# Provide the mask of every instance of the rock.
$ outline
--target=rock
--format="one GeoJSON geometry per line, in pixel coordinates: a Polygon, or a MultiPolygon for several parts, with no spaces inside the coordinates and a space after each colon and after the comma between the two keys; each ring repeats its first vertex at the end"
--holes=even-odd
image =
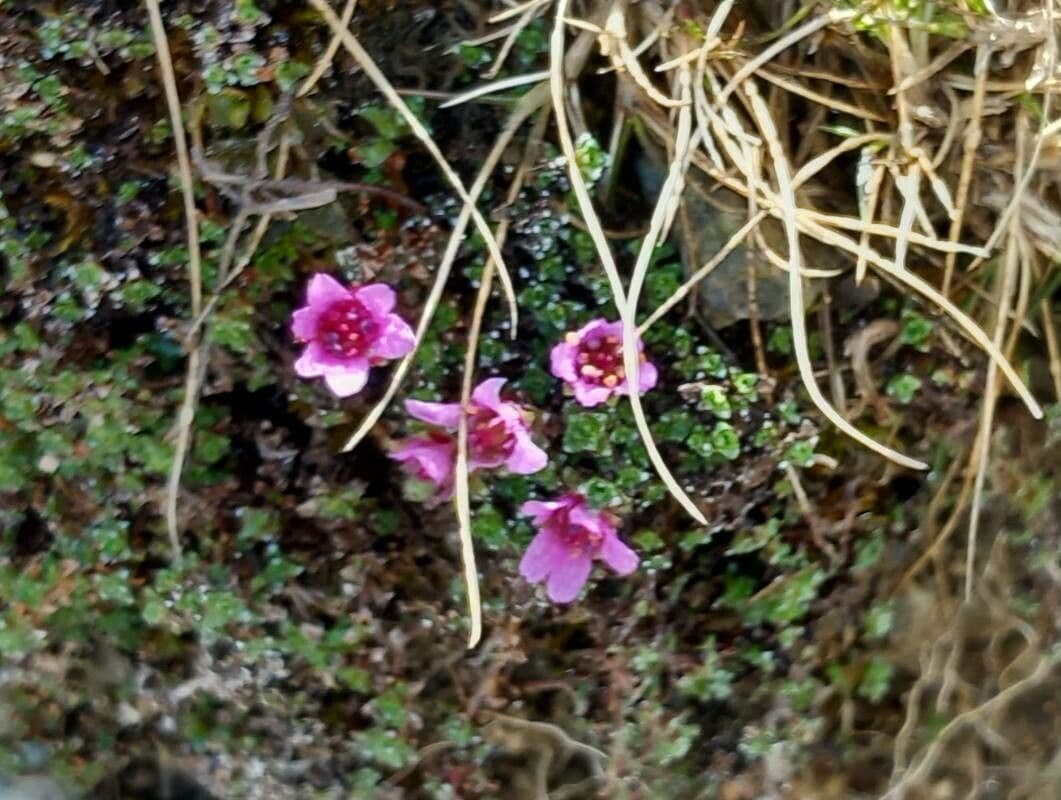
{"type": "MultiPolygon", "coordinates": [[[[696,169],[689,169],[683,199],[690,235],[683,235],[679,216],[671,230],[671,239],[680,248],[686,275],[691,275],[723,248],[731,236],[743,226],[747,220],[746,201],[734,192],[715,186],[696,169]],[[739,213],[728,212],[729,208],[740,209],[739,213]]],[[[747,237],[699,283],[699,309],[709,325],[717,331],[749,317],[747,237]]],[[[763,254],[753,251],[756,304],[759,319],[765,321],[786,320],[790,317],[788,274],[770,263],[763,254]]],[[[635,162],[639,181],[647,197],[654,198],[662,185],[666,167],[665,154],[645,135],[640,140],[644,152],[635,162]]],[[[836,255],[808,237],[801,237],[801,249],[805,268],[828,269],[836,266],[836,255]]],[[[780,223],[768,217],[759,225],[759,232],[767,244],[783,258],[787,255],[786,237],[780,223]]],[[[821,291],[822,281],[804,279],[804,307],[809,306],[821,291]]]]}
{"type": "Polygon", "coordinates": [[[67,793],[60,784],[51,778],[43,776],[29,776],[9,778],[0,775],[0,800],[67,800],[72,796],[67,793]]]}

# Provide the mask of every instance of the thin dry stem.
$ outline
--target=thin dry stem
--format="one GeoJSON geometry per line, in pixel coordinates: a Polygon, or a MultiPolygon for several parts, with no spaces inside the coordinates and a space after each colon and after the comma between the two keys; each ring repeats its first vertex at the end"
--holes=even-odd
{"type": "Polygon", "coordinates": [[[640,334],[644,334],[648,329],[677,305],[733,251],[739,246],[767,215],[766,211],[759,211],[729,238],[722,248],[692,275],[642,323],[638,330],[640,334]]]}
{"type": "MultiPolygon", "coordinates": [[[[334,34],[324,52],[315,64],[314,68],[296,93],[296,97],[302,97],[308,94],[314,88],[321,78],[330,67],[341,45],[341,38],[338,34],[334,34]]],[[[358,0],[347,0],[340,18],[340,23],[343,29],[348,29],[358,0]]]]}
{"type": "MultiPolygon", "coordinates": [[[[968,602],[972,596],[976,545],[985,480],[990,457],[991,436],[998,393],[998,370],[996,362],[992,361],[988,365],[978,438],[977,469],[974,484],[967,542],[965,588],[965,598],[968,602]]],[[[993,341],[995,348],[1002,349],[1009,320],[1009,311],[1019,268],[1018,236],[1020,223],[1015,217],[1010,226],[1010,235],[997,285],[996,307],[997,311],[993,341]]],[[[1016,162],[1019,170],[1023,157],[1023,126],[1018,123],[1017,150],[1016,162]]],[[[1018,173],[1017,184],[1022,183],[1018,173]]]]}
{"type": "Polygon", "coordinates": [[[624,309],[620,309],[623,326],[623,345],[622,350],[627,383],[631,387],[628,395],[636,424],[653,466],[672,494],[692,517],[704,525],[707,520],[673,477],[656,447],[640,401],[640,354],[637,342],[636,314],[638,301],[652,255],[666,221],[670,204],[683,183],[683,167],[692,139],[692,119],[690,99],[690,78],[688,68],[683,68],[679,74],[681,105],[679,112],[674,152],[667,177],[661,190],[650,223],[649,230],[642,242],[633,271],[624,309]]]}
{"type": "MultiPolygon", "coordinates": [[[[976,82],[970,112],[970,118],[966,128],[963,143],[963,155],[955,201],[957,215],[952,219],[949,234],[950,241],[955,242],[960,238],[969,191],[971,185],[976,153],[979,147],[982,134],[981,123],[983,112],[986,83],[991,55],[990,45],[982,45],[978,49],[975,68],[976,82]]],[[[940,290],[945,294],[949,294],[952,283],[956,259],[956,253],[950,253],[946,256],[943,282],[940,290]]]]}
{"type": "Polygon", "coordinates": [[[888,93],[893,94],[905,91],[927,81],[959,57],[971,47],[970,43],[959,41],[954,43],[934,58],[927,64],[919,69],[904,76],[888,93]]]}
{"type": "MultiPolygon", "coordinates": [[[[470,204],[465,204],[457,218],[438,267],[435,278],[416,328],[416,339],[419,344],[430,325],[436,311],[471,217],[470,204]]],[[[376,424],[396,394],[415,357],[415,350],[399,362],[381,399],[365,417],[359,427],[344,446],[343,451],[347,452],[356,446],[376,424]]],[[[470,197],[474,200],[479,197],[493,173],[515,131],[505,137],[499,137],[494,147],[485,159],[478,175],[470,188],[470,197]]],[[[547,89],[544,85],[531,90],[519,103],[513,112],[512,126],[517,118],[522,122],[548,99],[547,89]]]]}
{"type": "MultiPolygon", "coordinates": [[[[865,203],[861,211],[861,218],[866,224],[862,231],[859,244],[863,251],[868,249],[870,230],[870,226],[876,213],[886,169],[884,165],[872,166],[865,193],[865,203]]],[[[860,286],[865,277],[867,268],[867,260],[861,252],[856,260],[855,275],[855,284],[860,286]]]]}
{"type": "Polygon", "coordinates": [[[888,791],[883,800],[898,800],[906,796],[906,788],[923,783],[930,775],[944,749],[954,735],[964,727],[975,724],[1006,706],[1021,695],[1044,684],[1051,676],[1056,664],[1057,656],[1048,654],[1041,657],[1032,673],[1023,679],[1000,691],[988,700],[970,710],[957,715],[938,733],[926,750],[916,767],[903,774],[902,778],[888,791]]]}
{"type": "MultiPolygon", "coordinates": [[[[467,431],[467,415],[462,413],[459,421],[457,440],[457,457],[455,465],[455,500],[470,615],[469,648],[474,647],[481,637],[481,604],[471,526],[467,431]]],[[[465,354],[460,404],[461,410],[469,408],[474,379],[478,342],[495,272],[495,266],[492,259],[488,259],[484,267],[469,330],[465,354]]],[[[548,108],[541,111],[525,151],[524,159],[510,186],[507,202],[515,202],[529,168],[529,156],[536,143],[540,140],[548,120],[548,108]]],[[[506,147],[526,118],[514,116],[501,134],[506,147]]],[[[499,223],[495,235],[499,245],[503,245],[510,224],[507,219],[499,223]]]]}
{"type": "Polygon", "coordinates": [[[758,72],[760,68],[782,52],[803,39],[816,33],[824,28],[856,17],[859,12],[854,10],[835,10],[815,18],[784,36],[740,67],[716,96],[716,107],[721,108],[727,101],[730,95],[750,77],[758,72]]]}
{"type": "Polygon", "coordinates": [[[1047,345],[1050,362],[1050,368],[1056,400],[1061,403],[1061,347],[1059,343],[1049,300],[1044,299],[1040,301],[1040,312],[1042,319],[1042,325],[1047,345]]]}
{"type": "MultiPolygon", "coordinates": [[[[617,307],[624,324],[624,341],[635,342],[636,327],[614,259],[579,167],[567,115],[565,93],[564,58],[565,23],[567,0],[558,0],[550,43],[550,88],[559,141],[567,163],[569,178],[584,219],[605,271],[617,307]]],[[[638,358],[636,348],[627,346],[623,347],[628,383],[636,389],[628,394],[643,442],[657,472],[672,494],[693,518],[702,523],[707,521],[673,478],[656,449],[640,408],[636,384],[637,369],[630,370],[629,358],[638,358]]],[[[660,227],[667,207],[657,205],[660,227]]]]}
{"type": "Polygon", "coordinates": [[[526,27],[538,17],[543,9],[545,3],[537,2],[529,5],[516,22],[510,26],[504,41],[491,67],[484,73],[485,77],[491,79],[496,77],[503,67],[519,37],[526,27]]]}
{"type": "Polygon", "coordinates": [[[478,86],[457,95],[441,104],[439,108],[447,108],[463,104],[472,100],[509,89],[533,83],[539,83],[548,78],[549,73],[546,69],[542,71],[509,77],[478,86]]]}
{"type": "Polygon", "coordinates": [[[497,13],[488,18],[488,22],[491,24],[499,23],[533,10],[541,6],[547,5],[550,0],[525,0],[527,1],[497,13]]]}
{"type": "Polygon", "coordinates": [[[324,0],[309,0],[310,4],[317,10],[331,28],[334,34],[339,36],[343,45],[387,101],[401,116],[417,138],[434,159],[447,181],[466,206],[471,206],[471,216],[477,230],[482,237],[489,254],[497,263],[498,274],[508,302],[512,336],[516,335],[518,323],[518,311],[514,288],[503,259],[487,223],[476,207],[461,179],[450,165],[429,132],[396,91],[389,81],[352,33],[341,24],[341,20],[324,0]]]}
{"type": "MultiPolygon", "coordinates": [[[[162,81],[175,142],[185,215],[192,318],[199,317],[202,304],[201,258],[198,225],[198,214],[195,204],[191,167],[179,95],[165,28],[161,15],[158,0],[146,0],[162,81]]],[[[182,555],[179,534],[178,505],[181,477],[188,447],[198,394],[195,377],[200,369],[193,349],[189,354],[189,359],[184,396],[177,420],[177,433],[172,464],[168,478],[165,505],[166,527],[174,560],[179,561],[182,555]]]]}
{"type": "Polygon", "coordinates": [[[768,69],[761,68],[754,74],[790,93],[804,98],[837,112],[877,122],[883,122],[887,121],[885,116],[872,111],[861,106],[856,105],[821,94],[795,81],[789,80],[768,69]]]}
{"type": "Polygon", "coordinates": [[[666,95],[656,88],[644,71],[629,45],[626,32],[624,3],[617,0],[612,5],[602,32],[602,45],[611,57],[613,66],[624,68],[636,85],[644,91],[657,104],[664,107],[676,107],[682,103],[666,95]]]}
{"type": "Polygon", "coordinates": [[[781,214],[787,237],[789,265],[789,291],[791,324],[793,336],[793,347],[801,377],[811,400],[823,415],[839,429],[868,448],[901,465],[914,469],[927,469],[927,464],[899,453],[862,433],[837,412],[823,395],[815,380],[806,334],[801,266],[802,260],[799,239],[800,231],[797,221],[796,200],[787,158],[780,146],[775,125],[767,107],[753,82],[749,81],[744,85],[752,104],[752,110],[769,149],[777,182],[781,214]]]}

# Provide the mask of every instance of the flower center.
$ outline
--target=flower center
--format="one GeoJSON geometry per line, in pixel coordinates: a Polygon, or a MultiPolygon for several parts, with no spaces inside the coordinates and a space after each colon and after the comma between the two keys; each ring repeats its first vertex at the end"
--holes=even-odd
{"type": "Polygon", "coordinates": [[[363,355],[379,334],[379,327],[369,311],[356,298],[347,298],[334,303],[320,315],[318,326],[318,337],[325,350],[331,355],[340,358],[348,358],[363,355]]]}
{"type": "Polygon", "coordinates": [[[476,455],[476,460],[485,464],[494,463],[500,464],[510,455],[515,443],[513,435],[509,432],[502,417],[489,409],[477,409],[468,419],[468,440],[470,449],[476,455]]]}
{"type": "Polygon", "coordinates": [[[581,381],[591,385],[612,388],[618,385],[625,377],[621,343],[619,337],[611,335],[588,338],[578,343],[578,352],[576,356],[576,364],[581,381]]]}
{"type": "Polygon", "coordinates": [[[590,556],[595,557],[599,551],[603,541],[603,535],[597,531],[584,526],[570,523],[567,512],[562,512],[564,517],[564,523],[560,528],[560,535],[569,551],[572,557],[590,556]]]}

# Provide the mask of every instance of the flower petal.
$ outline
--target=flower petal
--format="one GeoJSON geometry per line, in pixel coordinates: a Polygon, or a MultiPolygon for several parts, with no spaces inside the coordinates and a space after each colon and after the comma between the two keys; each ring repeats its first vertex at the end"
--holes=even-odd
{"type": "Polygon", "coordinates": [[[308,378],[318,377],[324,374],[330,365],[327,361],[324,353],[319,343],[312,340],[304,349],[301,355],[296,361],[294,365],[295,372],[301,377],[308,378]]]}
{"type": "Polygon", "coordinates": [[[593,407],[602,404],[613,394],[614,390],[603,386],[591,386],[581,382],[574,382],[573,388],[576,401],[585,408],[593,407]]]}
{"type": "Polygon", "coordinates": [[[548,456],[541,448],[534,444],[530,437],[525,432],[521,431],[515,434],[515,443],[512,451],[505,462],[508,470],[516,474],[527,475],[535,473],[545,468],[548,462],[548,456]]]}
{"type": "Polygon", "coordinates": [[[564,340],[552,347],[550,354],[550,371],[552,375],[568,383],[576,383],[578,376],[575,367],[577,348],[564,340]]]}
{"type": "Polygon", "coordinates": [[[415,335],[410,326],[396,314],[388,314],[385,320],[385,325],[381,333],[373,344],[370,355],[381,358],[390,359],[402,358],[413,350],[416,342],[415,335]]]}
{"type": "Polygon", "coordinates": [[[504,378],[496,377],[481,381],[472,393],[471,398],[474,403],[481,407],[496,411],[503,403],[500,397],[500,392],[506,381],[504,378]]]}
{"type": "Polygon", "coordinates": [[[535,536],[525,552],[519,566],[520,575],[533,584],[541,581],[553,570],[556,565],[561,564],[569,555],[561,540],[552,531],[543,531],[535,536]]]}
{"type": "Polygon", "coordinates": [[[291,329],[295,339],[305,342],[312,340],[316,335],[319,316],[319,309],[310,306],[306,306],[293,312],[291,320],[291,329]]]}
{"type": "Polygon", "coordinates": [[[623,576],[631,574],[638,566],[640,561],[637,554],[614,534],[604,537],[600,557],[617,575],[623,576]]]}
{"type": "Polygon", "coordinates": [[[420,401],[413,399],[405,400],[406,411],[415,418],[427,423],[440,426],[449,429],[454,429],[458,428],[461,412],[460,405],[456,403],[440,403],[420,401]]]}
{"type": "Polygon", "coordinates": [[[307,294],[308,304],[312,306],[326,306],[340,300],[348,299],[351,295],[350,290],[329,275],[322,273],[317,273],[311,279],[308,285],[307,294]]]}
{"type": "Polygon", "coordinates": [[[452,479],[456,453],[456,443],[452,438],[414,437],[399,444],[398,448],[389,454],[391,458],[402,463],[416,475],[427,479],[439,486],[444,485],[452,479]]]}
{"type": "Polygon", "coordinates": [[[587,580],[592,566],[592,559],[587,555],[575,555],[568,552],[561,561],[555,563],[549,574],[547,581],[547,594],[552,601],[559,603],[567,603],[575,600],[587,580]]]}
{"type": "Polygon", "coordinates": [[[363,359],[352,360],[341,366],[330,366],[324,374],[324,380],[329,389],[338,397],[348,397],[361,391],[367,382],[369,373],[369,366],[367,361],[363,359]]]}
{"type": "Polygon", "coordinates": [[[378,315],[385,315],[392,311],[396,302],[396,296],[394,290],[385,283],[375,283],[360,287],[352,292],[358,301],[371,311],[378,315]]]}
{"type": "Polygon", "coordinates": [[[541,524],[546,522],[550,516],[565,505],[562,500],[556,501],[536,501],[533,500],[524,502],[520,509],[521,514],[532,517],[536,523],[541,524]]]}
{"type": "Polygon", "coordinates": [[[639,380],[639,392],[642,393],[649,391],[656,385],[658,378],[658,371],[654,364],[648,361],[644,361],[639,364],[638,376],[639,380]]]}
{"type": "Polygon", "coordinates": [[[584,339],[590,336],[604,336],[613,335],[621,338],[622,325],[621,321],[609,322],[603,318],[599,318],[589,322],[576,332],[579,339],[584,339]]]}

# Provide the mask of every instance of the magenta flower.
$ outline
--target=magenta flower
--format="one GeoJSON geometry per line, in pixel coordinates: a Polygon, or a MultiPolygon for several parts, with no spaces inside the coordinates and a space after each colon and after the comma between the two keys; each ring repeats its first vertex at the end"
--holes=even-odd
{"type": "MultiPolygon", "coordinates": [[[[482,382],[473,390],[468,416],[469,469],[490,468],[504,465],[511,472],[519,474],[531,474],[544,468],[548,462],[547,454],[531,441],[527,412],[518,404],[500,399],[500,391],[505,382],[504,378],[492,378],[482,382]]],[[[408,399],[405,404],[407,411],[416,419],[453,431],[457,429],[461,413],[459,403],[434,403],[408,399]]]]}
{"type": "Polygon", "coordinates": [[[431,432],[425,436],[406,439],[390,454],[391,458],[402,463],[404,470],[414,478],[435,487],[435,494],[424,503],[430,509],[450,498],[453,494],[454,474],[457,446],[456,441],[452,436],[439,432],[431,432]]]}
{"type": "Polygon", "coordinates": [[[531,583],[546,582],[548,598],[557,603],[569,603],[576,598],[588,578],[594,559],[601,559],[618,575],[628,575],[637,568],[639,561],[637,554],[619,539],[613,515],[590,508],[581,494],[567,493],[551,501],[527,501],[521,508],[522,513],[532,517],[538,532],[522,558],[519,569],[522,576],[531,583]]]}
{"type": "MultiPolygon", "coordinates": [[[[567,333],[564,339],[551,349],[551,373],[573,388],[575,399],[584,407],[592,407],[601,404],[613,395],[623,395],[629,392],[622,356],[622,322],[609,322],[598,318],[577,331],[567,333]]],[[[657,368],[643,354],[643,343],[638,339],[640,357],[639,380],[639,392],[643,393],[655,387],[658,376],[657,368]]]]}
{"type": "Polygon", "coordinates": [[[366,383],[370,367],[407,355],[415,346],[415,336],[408,324],[394,312],[395,292],[388,286],[382,283],[346,287],[326,274],[318,273],[308,282],[307,305],[293,312],[291,328],[296,339],[307,344],[302,354],[295,364],[295,371],[301,378],[323,377],[328,388],[338,397],[347,397],[360,391],[366,383]]]}

